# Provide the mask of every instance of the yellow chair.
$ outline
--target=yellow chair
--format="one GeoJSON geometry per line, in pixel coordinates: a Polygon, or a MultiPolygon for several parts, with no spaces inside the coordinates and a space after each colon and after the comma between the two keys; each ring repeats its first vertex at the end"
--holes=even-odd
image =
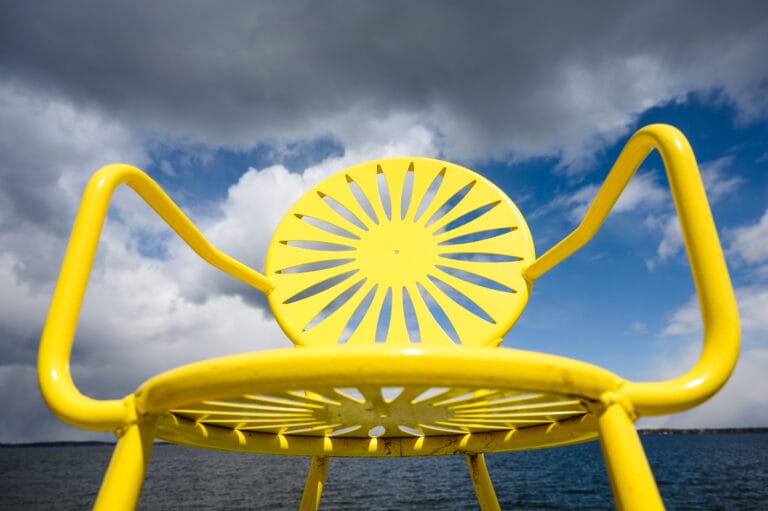
{"type": "Polygon", "coordinates": [[[693,152],[682,134],[670,126],[654,125],[639,130],[627,143],[579,227],[538,259],[526,223],[515,205],[495,186],[476,173],[453,164],[425,158],[394,158],[365,163],[340,172],[308,191],[283,218],[269,247],[263,275],[215,249],[161,189],[140,170],[124,164],[106,166],[94,175],[85,191],[43,333],[39,356],[39,381],[45,400],[60,419],[85,429],[114,432],[119,440],[95,504],[100,510],[136,507],[154,438],[187,445],[245,452],[312,457],[300,510],[318,507],[330,457],[465,455],[481,509],[499,509],[482,453],[550,447],[600,439],[616,504],[620,509],[663,509],[663,504],[632,421],[641,416],[668,414],[690,408],[708,399],[726,382],[737,360],[739,341],[738,315],[732,288],[693,152]],[[254,352],[202,361],[157,375],[121,400],[95,400],[80,393],[70,377],[69,359],[80,308],[111,194],[120,183],[132,187],[208,263],[264,292],[281,327],[298,348],[254,352]],[[665,165],[701,307],[705,335],[699,362],[675,379],[659,382],[633,382],[590,364],[553,355],[497,347],[522,311],[535,280],[583,246],[596,232],[639,165],[656,148],[665,165]]]}

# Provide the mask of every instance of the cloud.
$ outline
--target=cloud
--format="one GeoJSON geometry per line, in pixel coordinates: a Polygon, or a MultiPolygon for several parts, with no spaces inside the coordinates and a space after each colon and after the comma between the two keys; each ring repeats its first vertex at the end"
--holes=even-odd
{"type": "MultiPolygon", "coordinates": [[[[716,204],[731,195],[746,182],[742,176],[729,175],[728,170],[733,166],[733,157],[726,156],[715,160],[706,162],[700,164],[700,171],[710,206],[716,204]]],[[[681,227],[677,215],[671,215],[658,217],[650,216],[644,224],[648,226],[655,225],[662,227],[662,238],[657,248],[657,261],[647,261],[648,267],[652,269],[656,263],[663,263],[677,256],[684,248],[684,244],[681,227]]],[[[665,190],[663,194],[668,205],[665,209],[669,210],[672,203],[670,192],[665,190]]]]}
{"type": "MultiPolygon", "coordinates": [[[[182,242],[132,190],[121,186],[114,194],[84,302],[71,362],[74,380],[86,394],[99,398],[118,398],[130,392],[147,377],[179,365],[210,357],[291,345],[264,306],[260,293],[208,266],[182,242]],[[147,247],[150,243],[159,245],[150,254],[147,247]]],[[[47,197],[57,199],[55,211],[29,213],[35,203],[20,203],[16,197],[1,194],[0,240],[0,331],[5,355],[0,364],[0,380],[16,382],[0,387],[0,406],[14,411],[14,425],[4,422],[0,442],[95,437],[64,426],[47,411],[36,388],[35,365],[39,335],[51,297],[54,282],[81,193],[89,174],[108,160],[127,160],[141,165],[147,158],[140,143],[122,124],[107,121],[95,112],[80,110],[67,100],[6,87],[0,103],[0,123],[17,126],[16,134],[29,143],[7,144],[0,160],[4,183],[41,194],[33,199],[47,206],[47,197]],[[18,170],[17,161],[28,165],[29,176],[18,170]]],[[[410,117],[397,115],[368,122],[368,136],[352,137],[342,156],[331,156],[297,174],[279,165],[261,169],[249,168],[230,189],[213,216],[197,215],[194,220],[217,246],[261,271],[271,233],[289,205],[310,186],[341,168],[373,158],[407,154],[437,155],[434,137],[410,117]]]]}
{"type": "Polygon", "coordinates": [[[0,442],[50,438],[72,438],[72,431],[53,418],[43,403],[38,390],[35,366],[39,336],[53,289],[53,284],[66,243],[85,176],[103,163],[102,158],[143,160],[143,150],[134,144],[132,135],[118,123],[109,121],[94,111],[76,108],[72,103],[55,95],[36,94],[16,84],[0,80],[0,185],[0,338],[3,354],[0,364],[0,406],[7,411],[0,419],[0,442]]]}
{"type": "Polygon", "coordinates": [[[120,123],[108,119],[94,111],[77,109],[71,102],[56,96],[38,95],[12,84],[0,81],[0,129],[4,135],[0,139],[0,252],[13,254],[19,260],[15,268],[26,279],[32,279],[40,283],[50,282],[60,262],[65,240],[74,218],[75,209],[88,174],[106,163],[116,161],[131,161],[141,165],[148,160],[133,134],[120,123]],[[30,250],[40,246],[42,250],[30,250]]]}
{"type": "Polygon", "coordinates": [[[754,339],[752,336],[746,338],[746,342],[753,342],[757,345],[761,346],[768,343],[768,324],[768,316],[765,311],[768,311],[768,287],[756,285],[737,290],[737,300],[739,304],[741,319],[741,323],[743,331],[749,334],[755,333],[754,339]]]}
{"type": "MultiPolygon", "coordinates": [[[[658,183],[658,178],[655,172],[650,171],[637,173],[622,192],[611,211],[612,215],[627,213],[653,213],[658,210],[668,209],[671,201],[668,190],[658,183]]],[[[581,186],[575,190],[560,194],[533,215],[540,216],[554,210],[565,210],[568,217],[574,224],[581,221],[595,198],[602,183],[581,186]]]]}
{"type": "MultiPolygon", "coordinates": [[[[442,156],[462,160],[501,158],[516,160],[542,155],[558,158],[560,171],[574,173],[627,131],[639,114],[651,106],[684,100],[690,92],[714,93],[737,109],[742,123],[767,116],[764,83],[768,70],[762,51],[768,44],[766,6],[735,3],[722,6],[662,2],[631,6],[608,3],[585,6],[505,5],[484,6],[421,2],[320,5],[312,2],[214,5],[183,2],[145,5],[94,2],[74,12],[69,5],[12,4],[0,0],[0,262],[0,336],[5,354],[0,365],[0,407],[13,413],[0,422],[0,441],[86,438],[53,418],[40,401],[34,374],[37,341],[81,192],[91,172],[107,162],[124,161],[143,167],[151,165],[180,188],[172,192],[216,245],[260,270],[273,228],[293,199],[322,178],[353,163],[394,155],[442,156]],[[303,161],[290,150],[305,140],[329,140],[339,148],[309,165],[243,165],[222,202],[198,210],[182,188],[189,177],[154,148],[167,146],[196,161],[213,161],[218,150],[263,148],[292,161],[303,161]]],[[[203,357],[289,345],[256,292],[205,265],[128,189],[117,190],[96,260],[73,353],[72,368],[77,383],[87,392],[103,398],[123,395],[150,374],[203,357]]],[[[663,190],[653,172],[638,174],[616,206],[618,212],[641,214],[661,206],[663,190]]],[[[730,249],[747,264],[758,264],[761,227],[734,229],[730,249]]],[[[715,196],[723,196],[741,183],[724,175],[725,159],[703,173],[715,196]]],[[[552,207],[582,214],[597,188],[589,184],[552,207]]],[[[742,307],[762,307],[763,296],[757,287],[751,296],[744,290],[742,307]]],[[[654,225],[668,225],[663,214],[654,225]]]]}
{"type": "Polygon", "coordinates": [[[680,223],[676,216],[672,216],[667,219],[664,226],[662,239],[659,243],[657,250],[657,254],[659,262],[664,262],[676,255],[683,249],[684,245],[680,223]]]}
{"type": "Polygon", "coordinates": [[[634,211],[639,209],[646,210],[656,208],[669,200],[669,193],[664,187],[659,185],[655,173],[650,172],[634,176],[622,193],[615,205],[613,210],[618,213],[634,211]]]}
{"type": "Polygon", "coordinates": [[[757,223],[737,228],[730,231],[725,235],[730,242],[730,245],[727,252],[737,260],[749,264],[760,264],[768,262],[768,208],[757,223]]]}
{"type": "Polygon", "coordinates": [[[73,375],[86,390],[100,397],[113,397],[128,393],[149,376],[182,364],[216,356],[290,346],[269,313],[252,306],[236,295],[210,295],[204,302],[198,303],[184,298],[175,279],[174,266],[180,262],[172,259],[162,263],[143,259],[133,251],[122,249],[124,237],[107,235],[104,243],[109,255],[103,265],[110,270],[98,276],[90,283],[82,313],[73,365],[73,375]]]}
{"type": "MultiPolygon", "coordinates": [[[[668,186],[660,181],[660,171],[640,169],[628,183],[611,210],[611,215],[631,214],[645,217],[638,223],[651,232],[661,233],[661,238],[658,242],[655,258],[651,257],[646,259],[646,266],[650,272],[659,264],[671,260],[685,249],[680,224],[674,210],[674,204],[668,186]]],[[[701,163],[700,171],[710,205],[716,204],[731,195],[746,182],[743,177],[731,175],[729,171],[733,164],[733,156],[726,156],[718,159],[701,163]]],[[[602,185],[592,183],[559,195],[531,216],[535,218],[545,215],[554,210],[566,210],[567,217],[574,223],[579,223],[583,218],[602,185]]],[[[761,251],[766,244],[751,240],[751,237],[766,237],[762,227],[758,225],[740,230],[731,234],[734,239],[734,247],[732,251],[739,252],[742,245],[748,244],[751,250],[761,251]],[[736,242],[736,237],[744,242],[736,242]]]]}
{"type": "MultiPolygon", "coordinates": [[[[701,406],[681,414],[643,420],[643,425],[657,427],[710,427],[761,426],[768,422],[768,380],[763,376],[768,368],[768,320],[765,313],[768,308],[768,287],[755,285],[735,289],[742,331],[742,350],[735,370],[731,378],[716,396],[701,406]]],[[[690,301],[672,314],[662,334],[665,346],[657,361],[656,370],[649,379],[665,379],[676,376],[693,367],[700,353],[702,332],[701,319],[697,298],[693,296],[690,301]],[[678,343],[670,342],[670,337],[673,342],[677,337],[678,343]]]]}
{"type": "Polygon", "coordinates": [[[630,332],[643,335],[648,334],[649,329],[647,324],[641,321],[633,321],[628,328],[630,332]]]}
{"type": "Polygon", "coordinates": [[[4,252],[0,257],[0,284],[2,291],[0,295],[0,338],[3,342],[3,365],[29,363],[35,360],[39,334],[45,315],[45,311],[48,305],[52,288],[47,286],[41,287],[22,281],[19,276],[19,268],[23,263],[14,255],[4,252]]]}
{"type": "MultiPolygon", "coordinates": [[[[674,427],[708,427],[761,426],[768,422],[768,381],[764,376],[768,366],[768,314],[768,288],[759,280],[749,285],[737,287],[735,291],[739,312],[742,335],[740,359],[730,380],[712,400],[699,407],[679,415],[648,420],[646,425],[674,427]]],[[[661,335],[679,339],[680,343],[665,350],[657,365],[656,378],[668,378],[681,372],[681,368],[691,368],[699,356],[702,331],[702,324],[698,300],[694,295],[689,302],[672,313],[661,335]]],[[[767,211],[757,223],[726,231],[726,237],[731,243],[726,253],[741,264],[761,271],[768,257],[761,249],[766,244],[768,217],[767,211]]]]}
{"type": "Polygon", "coordinates": [[[0,388],[9,390],[5,392],[0,392],[0,404],[3,408],[3,414],[0,414],[0,443],[9,443],[44,440],[79,441],[87,439],[110,441],[109,437],[103,434],[85,432],[68,425],[54,418],[44,402],[37,388],[37,374],[35,368],[28,365],[13,364],[0,366],[0,388]]]}
{"type": "Polygon", "coordinates": [[[712,399],[693,409],[675,415],[640,419],[640,427],[703,428],[746,427],[763,427],[768,421],[768,381],[765,377],[766,368],[768,368],[768,349],[755,349],[742,352],[736,369],[728,382],[712,399]]]}
{"type": "Polygon", "coordinates": [[[141,6],[94,2],[73,16],[66,5],[18,5],[5,9],[0,24],[0,70],[39,90],[54,90],[78,102],[112,112],[141,129],[192,139],[212,146],[251,147],[255,140],[294,140],[357,132],[361,122],[394,112],[411,116],[439,137],[442,151],[451,158],[484,158],[498,156],[562,155],[565,167],[624,135],[638,115],[649,107],[684,98],[689,91],[718,92],[723,100],[736,106],[745,121],[766,116],[764,80],[768,72],[762,49],[768,46],[765,4],[732,2],[727,5],[661,1],[629,6],[607,2],[585,5],[473,5],[424,2],[364,3],[350,7],[302,2],[287,4],[210,5],[171,2],[141,6]]]}
{"type": "Polygon", "coordinates": [[[699,333],[702,327],[700,308],[699,309],[698,299],[695,295],[685,306],[681,307],[671,314],[667,325],[662,332],[663,335],[684,335],[694,333],[699,333]]]}
{"type": "MultiPolygon", "coordinates": [[[[371,128],[364,137],[352,137],[347,140],[343,156],[331,156],[299,173],[291,172],[280,164],[261,169],[251,168],[228,191],[227,197],[220,206],[223,216],[215,219],[201,219],[205,233],[214,244],[226,252],[260,271],[263,269],[267,246],[278,223],[290,206],[309,188],[331,174],[355,164],[380,158],[407,155],[437,156],[438,151],[434,138],[430,132],[412,121],[408,116],[395,116],[368,124],[371,128]]],[[[184,273],[179,276],[185,296],[195,301],[203,300],[212,293],[237,293],[263,307],[261,296],[247,291],[219,272],[205,268],[202,275],[189,271],[186,262],[178,265],[184,273]]],[[[170,249],[174,255],[186,257],[190,253],[183,248],[175,247],[170,249]]]]}
{"type": "MultiPolygon", "coordinates": [[[[650,172],[636,174],[626,187],[613,207],[609,218],[615,218],[616,215],[636,211],[652,211],[663,202],[666,191],[658,185],[656,177],[650,172]]],[[[529,219],[536,219],[550,216],[553,212],[560,216],[564,215],[573,225],[580,223],[594,200],[602,184],[602,182],[583,185],[575,189],[560,193],[547,203],[537,207],[529,215],[529,219]]]]}
{"type": "Polygon", "coordinates": [[[728,175],[729,170],[733,167],[734,160],[733,156],[728,155],[717,159],[700,164],[700,173],[710,202],[715,203],[727,197],[733,193],[747,181],[739,175],[728,175]]]}

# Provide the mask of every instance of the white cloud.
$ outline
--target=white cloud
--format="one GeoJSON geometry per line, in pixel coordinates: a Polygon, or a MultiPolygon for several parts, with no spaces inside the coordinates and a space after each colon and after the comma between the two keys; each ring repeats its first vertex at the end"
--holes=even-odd
{"type": "Polygon", "coordinates": [[[203,267],[206,263],[180,260],[172,257],[162,262],[144,259],[126,246],[124,232],[113,233],[106,232],[102,242],[105,249],[104,272],[95,276],[89,286],[84,305],[79,333],[77,357],[73,358],[73,373],[82,379],[84,386],[93,392],[104,392],[106,384],[112,392],[128,393],[145,378],[155,373],[181,364],[215,356],[290,346],[268,313],[245,302],[241,297],[233,295],[211,295],[203,302],[194,302],[181,295],[174,268],[181,263],[203,267]]]}
{"type": "Polygon", "coordinates": [[[627,134],[636,114],[658,104],[662,98],[674,98],[681,93],[680,86],[665,69],[664,60],[650,53],[633,53],[618,61],[584,59],[566,64],[559,72],[562,85],[560,94],[552,96],[565,115],[580,121],[563,123],[561,128],[562,160],[560,166],[576,172],[584,170],[591,162],[591,155],[604,144],[610,144],[627,134]],[[580,138],[575,131],[588,129],[594,133],[590,139],[580,138]]]}
{"type": "MultiPolygon", "coordinates": [[[[231,188],[216,217],[198,216],[195,220],[216,245],[260,270],[273,227],[291,202],[312,184],[340,168],[378,157],[404,155],[520,159],[535,155],[561,156],[561,168],[575,172],[600,149],[625,134],[640,112],[654,105],[683,99],[688,92],[719,90],[722,98],[738,107],[744,120],[767,115],[764,90],[766,33],[758,15],[740,11],[726,19],[711,8],[696,9],[690,23],[651,39],[640,27],[655,26],[654,9],[601,6],[585,17],[583,6],[561,8],[555,17],[547,7],[511,7],[503,17],[493,9],[455,6],[438,10],[412,2],[385,35],[370,28],[391,19],[391,9],[371,3],[341,17],[331,8],[308,5],[292,27],[282,4],[255,6],[251,17],[229,8],[158,6],[149,11],[112,5],[95,7],[75,20],[56,10],[14,9],[0,20],[0,47],[16,50],[0,53],[0,224],[0,327],[5,357],[0,368],[0,408],[12,411],[13,424],[0,420],[0,441],[87,437],[64,428],[40,404],[34,374],[37,339],[81,191],[90,173],[105,163],[121,160],[141,167],[150,161],[142,137],[181,141],[201,152],[194,157],[210,158],[220,146],[244,148],[322,136],[339,142],[345,151],[297,174],[281,166],[247,170],[231,188]],[[438,36],[461,33],[472,26],[484,26],[474,39],[438,36]],[[422,28],[436,26],[444,31],[438,35],[422,28]],[[117,30],[114,20],[134,30],[117,30]],[[63,44],[45,44],[52,36],[63,44]],[[148,44],[133,45],[137,36],[148,44]]],[[[84,390],[111,398],[129,391],[148,374],[203,357],[289,345],[253,291],[208,267],[178,241],[134,193],[121,188],[115,195],[86,300],[71,367],[84,390]],[[150,238],[161,241],[163,258],[143,258],[140,244],[150,238]]],[[[643,214],[652,209],[663,227],[663,189],[652,172],[637,175],[615,207],[619,213],[643,214]]],[[[730,249],[749,264],[766,260],[758,242],[766,237],[761,223],[734,231],[730,249]]],[[[766,295],[758,288],[740,291],[746,332],[759,331],[766,295]]],[[[701,166],[712,194],[723,197],[741,183],[723,175],[728,159],[701,166]]],[[[598,188],[591,184],[553,205],[580,217],[598,188]]],[[[681,312],[670,322],[669,333],[693,335],[695,321],[681,312]]],[[[167,160],[157,165],[168,176],[176,172],[167,160]]],[[[665,258],[680,249],[670,241],[665,258]]]]}
{"type": "MultiPolygon", "coordinates": [[[[768,421],[768,380],[764,376],[768,368],[768,320],[765,313],[768,309],[768,288],[761,286],[740,287],[735,290],[742,332],[741,354],[733,375],[720,392],[705,404],[681,414],[643,420],[641,426],[664,427],[711,427],[764,426],[768,421]]],[[[649,378],[655,380],[670,378],[679,375],[693,367],[701,351],[701,320],[698,302],[695,295],[688,303],[673,313],[662,333],[665,348],[658,358],[656,368],[649,378]]]]}
{"type": "MultiPolygon", "coordinates": [[[[733,159],[730,155],[700,164],[700,171],[710,205],[715,204],[732,194],[745,182],[744,178],[737,176],[729,176],[726,171],[733,164],[733,159]]],[[[657,248],[657,261],[648,261],[648,266],[652,269],[656,264],[668,261],[683,251],[684,245],[680,223],[676,215],[671,215],[666,218],[650,215],[643,224],[649,226],[655,225],[662,230],[662,238],[657,248]]],[[[666,202],[666,207],[661,211],[669,211],[673,204],[670,192],[659,187],[653,190],[658,193],[659,204],[666,202]]]]}
{"type": "MultiPolygon", "coordinates": [[[[665,208],[661,207],[669,200],[669,193],[664,187],[660,185],[654,172],[637,173],[624,189],[611,210],[612,214],[651,212],[665,208]]],[[[602,182],[595,184],[589,184],[581,187],[572,192],[558,196],[542,209],[538,214],[556,209],[565,209],[572,222],[577,223],[581,221],[598,192],[602,184],[602,182]]]]}
{"type": "MultiPolygon", "coordinates": [[[[111,378],[114,386],[128,392],[143,379],[158,371],[208,357],[291,345],[262,303],[252,303],[256,292],[205,264],[175,236],[166,241],[166,256],[162,260],[142,258],[132,239],[138,229],[156,233],[167,230],[150,210],[127,189],[119,189],[115,196],[114,207],[117,214],[107,222],[100,246],[98,265],[86,297],[80,330],[82,351],[89,357],[85,364],[74,363],[73,371],[87,388],[105,390],[96,383],[111,378]],[[109,332],[109,341],[104,340],[104,332],[109,332]]],[[[290,205],[308,188],[324,177],[353,163],[396,154],[435,155],[433,140],[423,128],[393,120],[380,133],[382,138],[346,148],[343,156],[329,158],[299,174],[278,165],[259,170],[251,168],[229,190],[227,196],[218,209],[223,214],[216,218],[198,218],[197,222],[208,238],[223,251],[261,271],[267,246],[275,227],[290,205]]]]}
{"type": "MultiPolygon", "coordinates": [[[[649,230],[661,233],[661,238],[657,247],[655,259],[649,258],[645,263],[650,271],[659,263],[666,262],[679,254],[684,246],[679,220],[675,214],[673,199],[666,183],[660,183],[661,171],[640,171],[631,179],[611,210],[611,215],[624,214],[644,215],[644,219],[640,224],[649,230]]],[[[734,161],[731,155],[700,164],[700,170],[710,204],[715,204],[727,197],[746,182],[742,177],[728,175],[727,171],[734,161]]],[[[533,216],[540,216],[552,210],[565,209],[572,222],[577,223],[581,221],[598,192],[602,183],[585,185],[572,192],[558,196],[533,216]]],[[[743,253],[745,257],[755,257],[767,250],[768,242],[760,243],[752,238],[764,239],[768,234],[768,212],[759,225],[741,229],[732,234],[734,252],[743,253]]]]}
{"type": "Polygon", "coordinates": [[[768,367],[768,349],[743,350],[737,366],[731,378],[721,390],[713,398],[696,408],[674,415],[641,419],[639,427],[705,428],[740,427],[764,427],[768,422],[768,379],[764,378],[768,367]]]}
{"type": "Polygon", "coordinates": [[[768,210],[767,208],[762,217],[757,223],[737,228],[728,232],[726,236],[730,241],[728,250],[728,254],[745,263],[752,264],[760,264],[768,262],[768,210]]]}
{"type": "Polygon", "coordinates": [[[764,287],[759,285],[744,287],[737,290],[737,301],[739,306],[742,330],[746,333],[750,335],[746,337],[745,342],[753,342],[758,345],[768,345],[768,287],[764,287]]]}
{"type": "Polygon", "coordinates": [[[601,186],[593,184],[584,186],[572,193],[555,198],[549,205],[541,210],[541,214],[552,208],[560,208],[564,207],[568,209],[568,216],[572,222],[577,223],[581,221],[595,197],[600,187],[601,186]]]}
{"type": "Polygon", "coordinates": [[[132,133],[118,122],[106,118],[94,111],[79,109],[72,103],[62,98],[35,94],[14,84],[0,80],[0,164],[0,252],[12,254],[19,262],[17,269],[24,278],[47,284],[53,278],[60,262],[65,240],[73,221],[77,203],[89,175],[104,164],[116,161],[131,161],[141,165],[148,159],[132,133]]]}
{"type": "MultiPolygon", "coordinates": [[[[74,346],[71,367],[75,382],[86,394],[99,398],[118,398],[130,392],[147,377],[182,364],[211,357],[290,345],[268,313],[247,303],[237,295],[210,295],[202,304],[191,301],[181,295],[174,266],[181,263],[203,267],[205,263],[171,258],[161,261],[142,258],[131,243],[129,229],[118,221],[108,221],[104,231],[95,268],[89,284],[74,346]]],[[[0,435],[0,441],[29,441],[56,438],[60,439],[93,438],[86,432],[78,434],[57,426],[58,420],[42,408],[34,372],[39,333],[51,296],[50,285],[38,290],[19,280],[13,268],[16,263],[8,254],[0,259],[0,328],[3,333],[4,362],[0,369],[0,375],[18,379],[13,384],[0,386],[0,405],[15,410],[14,421],[20,424],[40,423],[32,428],[7,427],[0,435]]]]}
{"type": "MultiPolygon", "coordinates": [[[[755,340],[768,346],[768,337],[762,338],[763,334],[768,334],[768,288],[760,285],[735,288],[735,294],[739,310],[742,332],[748,334],[746,341],[755,340]]],[[[702,327],[700,310],[697,296],[693,296],[688,303],[675,311],[669,318],[666,326],[662,333],[664,335],[685,335],[694,334],[699,335],[702,327]]]]}
{"type": "MultiPolygon", "coordinates": [[[[134,192],[122,186],[115,193],[103,232],[83,307],[71,363],[74,380],[86,394],[101,398],[122,397],[151,375],[176,366],[209,357],[291,345],[262,303],[253,298],[259,293],[210,267],[182,243],[134,192]],[[158,240],[162,257],[142,257],[141,241],[158,240]]],[[[16,382],[0,387],[0,406],[14,410],[14,424],[38,424],[34,427],[4,425],[0,441],[94,438],[91,434],[67,427],[46,411],[36,386],[35,367],[38,339],[53,289],[53,283],[84,184],[93,171],[106,162],[123,160],[141,166],[148,159],[135,138],[120,123],[104,121],[97,113],[81,110],[65,100],[36,95],[8,86],[0,89],[0,123],[17,127],[7,133],[28,140],[26,144],[4,141],[0,177],[6,185],[0,195],[0,240],[0,328],[5,356],[0,367],[0,380],[16,382]],[[57,208],[36,217],[29,212],[52,197],[57,208]],[[20,202],[9,190],[39,191],[31,203],[20,202]]],[[[349,165],[376,158],[404,154],[435,156],[438,152],[432,133],[407,115],[373,119],[358,126],[365,134],[351,131],[344,136],[344,155],[327,159],[297,174],[281,166],[248,170],[229,190],[215,217],[198,217],[194,220],[217,247],[261,271],[268,241],[279,219],[299,195],[322,178],[349,165]]]]}
{"type": "Polygon", "coordinates": [[[697,296],[693,296],[687,304],[679,308],[671,315],[665,328],[662,333],[664,335],[685,335],[700,332],[702,327],[701,315],[697,296]]]}
{"type": "MultiPolygon", "coordinates": [[[[309,188],[324,178],[349,166],[379,158],[408,155],[435,157],[438,151],[432,134],[409,117],[395,116],[387,119],[380,119],[360,125],[369,136],[361,137],[359,133],[350,133],[349,138],[342,139],[345,148],[343,156],[334,156],[304,170],[301,174],[289,172],[284,166],[277,165],[262,169],[250,168],[228,191],[227,197],[221,205],[222,219],[200,219],[203,230],[213,243],[226,252],[260,271],[263,269],[267,246],[278,223],[290,206],[309,188]]],[[[179,276],[184,294],[198,301],[211,293],[239,291],[233,289],[231,280],[210,269],[203,269],[201,274],[186,264],[179,264],[182,272],[179,276]]],[[[186,258],[191,256],[188,250],[175,246],[172,250],[176,257],[186,258]]]]}
{"type": "Polygon", "coordinates": [[[24,263],[14,255],[7,253],[0,253],[0,339],[3,343],[3,364],[26,363],[34,361],[37,344],[36,343],[49,301],[53,286],[36,286],[31,283],[22,281],[19,277],[19,267],[24,263]]]}
{"type": "Polygon", "coordinates": [[[657,255],[660,262],[665,262],[680,252],[684,246],[681,227],[678,219],[675,215],[667,219],[663,231],[663,236],[657,248],[657,255]]]}
{"type": "Polygon", "coordinates": [[[647,172],[634,176],[620,196],[614,207],[614,211],[618,213],[636,211],[645,211],[655,209],[669,200],[669,192],[662,186],[658,184],[656,172],[647,172]]]}
{"type": "Polygon", "coordinates": [[[736,175],[731,176],[727,175],[728,169],[732,167],[734,159],[732,156],[726,156],[712,161],[705,162],[700,165],[700,170],[702,178],[707,194],[708,200],[712,203],[716,203],[734,193],[746,181],[742,176],[736,175]]]}
{"type": "MultiPolygon", "coordinates": [[[[33,93],[5,83],[0,85],[0,124],[3,128],[0,156],[0,279],[0,326],[4,355],[0,373],[6,381],[0,388],[0,405],[7,410],[14,410],[14,422],[24,427],[4,426],[1,441],[42,440],[48,432],[56,438],[87,438],[89,434],[73,432],[44,410],[34,375],[39,335],[51,297],[53,284],[83,187],[91,173],[105,163],[124,160],[141,166],[148,159],[136,138],[122,125],[61,99],[33,93]]],[[[116,194],[96,260],[74,348],[72,366],[76,381],[88,392],[105,397],[120,397],[152,372],[208,356],[287,344],[278,328],[263,312],[235,296],[212,296],[204,306],[183,299],[173,278],[173,258],[163,261],[142,259],[137,250],[136,235],[141,232],[163,232],[164,228],[156,215],[131,192],[121,188],[116,194]]]]}
{"type": "Polygon", "coordinates": [[[649,330],[647,324],[641,321],[633,321],[629,327],[629,331],[636,334],[647,334],[649,330]]]}

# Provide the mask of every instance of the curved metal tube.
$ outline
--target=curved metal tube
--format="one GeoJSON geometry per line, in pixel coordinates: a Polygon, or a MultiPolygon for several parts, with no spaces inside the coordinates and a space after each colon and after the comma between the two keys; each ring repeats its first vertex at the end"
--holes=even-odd
{"type": "Polygon", "coordinates": [[[56,415],[67,422],[88,429],[109,431],[134,420],[133,396],[120,400],[96,400],[84,395],[78,390],[71,377],[69,362],[80,310],[110,199],[115,188],[121,184],[126,184],[139,194],[201,258],[228,274],[266,293],[272,290],[271,280],[216,249],[151,178],[137,168],[123,164],[112,164],[104,167],[95,173],[87,185],[73,229],[42,335],[38,359],[38,380],[44,398],[56,415]]]}
{"type": "Polygon", "coordinates": [[[639,415],[664,414],[683,410],[705,401],[725,383],[735,367],[739,352],[740,332],[737,306],[717,233],[693,151],[683,134],[672,126],[657,124],[645,127],[634,134],[625,146],[581,223],[575,230],[525,269],[524,276],[531,283],[579,249],[594,236],[638,167],[654,149],[659,152],[664,163],[681,228],[700,305],[704,331],[702,354],[694,367],[686,373],[669,381],[628,383],[622,390],[622,394],[630,401],[639,415]]]}

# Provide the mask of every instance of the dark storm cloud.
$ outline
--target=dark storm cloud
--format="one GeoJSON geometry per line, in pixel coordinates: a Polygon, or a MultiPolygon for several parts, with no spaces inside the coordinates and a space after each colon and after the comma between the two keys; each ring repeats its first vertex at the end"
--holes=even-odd
{"type": "Polygon", "coordinates": [[[136,148],[131,135],[117,123],[107,120],[89,110],[77,111],[71,104],[52,95],[35,95],[20,85],[4,83],[0,78],[0,194],[0,254],[11,253],[15,256],[14,272],[26,281],[48,284],[57,271],[65,245],[65,240],[71,228],[79,196],[90,173],[108,161],[143,161],[142,151],[136,148]]]}
{"type": "Polygon", "coordinates": [[[0,17],[0,66],[4,74],[103,108],[146,128],[216,144],[248,145],[265,138],[302,138],[336,132],[339,113],[375,116],[393,110],[423,115],[424,123],[443,135],[448,151],[536,154],[590,143],[590,138],[614,131],[651,104],[695,89],[725,88],[729,99],[746,108],[758,108],[760,78],[765,78],[768,65],[756,48],[768,46],[768,4],[761,2],[645,2],[641,5],[612,2],[484,2],[162,2],[58,2],[4,3],[0,17]]]}

